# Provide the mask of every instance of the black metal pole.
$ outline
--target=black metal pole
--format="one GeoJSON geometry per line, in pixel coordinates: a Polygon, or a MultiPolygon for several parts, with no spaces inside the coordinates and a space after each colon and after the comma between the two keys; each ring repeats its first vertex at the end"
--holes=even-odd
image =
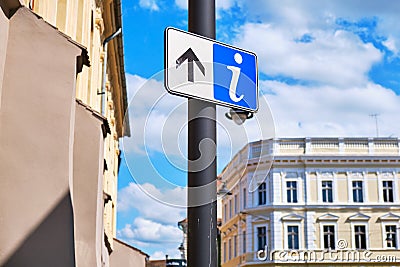
{"type": "MultiPolygon", "coordinates": [[[[189,99],[188,104],[188,200],[188,267],[217,267],[217,226],[216,161],[216,108],[214,104],[199,100],[189,99]],[[201,143],[203,156],[200,151],[200,142],[201,143]]],[[[188,0],[189,31],[215,40],[215,0],[188,0]]]]}

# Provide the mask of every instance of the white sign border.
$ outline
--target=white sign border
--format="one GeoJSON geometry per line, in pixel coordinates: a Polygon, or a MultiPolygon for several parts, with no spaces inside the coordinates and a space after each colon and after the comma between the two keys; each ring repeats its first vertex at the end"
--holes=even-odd
{"type": "Polygon", "coordinates": [[[186,31],[172,27],[167,27],[164,31],[164,86],[169,93],[175,95],[184,97],[189,98],[197,99],[223,106],[227,107],[241,110],[245,111],[249,111],[253,113],[257,112],[259,108],[259,98],[258,93],[259,95],[258,72],[258,60],[257,56],[254,52],[232,46],[228,44],[217,41],[210,38],[186,31]],[[168,81],[168,32],[169,30],[173,30],[207,40],[213,43],[216,43],[223,46],[227,47],[231,49],[238,50],[250,54],[254,55],[256,62],[256,109],[247,108],[237,105],[213,99],[208,99],[180,92],[177,92],[168,87],[168,81]]]}

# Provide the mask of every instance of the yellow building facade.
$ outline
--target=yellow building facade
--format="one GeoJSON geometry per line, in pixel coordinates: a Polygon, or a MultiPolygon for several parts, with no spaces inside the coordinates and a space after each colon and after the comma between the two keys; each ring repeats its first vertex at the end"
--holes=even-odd
{"type": "Polygon", "coordinates": [[[0,193],[0,266],[144,266],[148,259],[148,255],[114,238],[116,229],[117,180],[119,161],[118,139],[129,134],[129,126],[124,121],[127,105],[121,30],[121,12],[120,1],[84,1],[9,0],[0,2],[0,193]]]}
{"type": "Polygon", "coordinates": [[[104,196],[107,201],[104,208],[104,225],[107,242],[112,250],[113,246],[113,239],[116,235],[116,216],[117,184],[119,160],[119,138],[129,134],[129,125],[124,123],[125,113],[127,109],[127,97],[124,67],[122,37],[122,32],[109,42],[108,47],[105,88],[103,88],[103,71],[105,55],[104,40],[122,27],[121,14],[121,0],[107,0],[103,1],[93,0],[24,0],[25,4],[46,21],[87,49],[90,63],[90,67],[83,67],[82,71],[77,75],[76,88],[76,98],[100,113],[109,121],[111,134],[107,135],[104,145],[105,170],[104,175],[104,196]]]}
{"type": "Polygon", "coordinates": [[[295,265],[336,266],[399,266],[400,259],[400,140],[396,138],[286,138],[260,141],[249,144],[242,149],[227,166],[221,174],[221,178],[226,184],[232,194],[223,196],[221,205],[223,216],[221,229],[222,243],[221,263],[223,267],[234,266],[291,266],[295,265]]]}

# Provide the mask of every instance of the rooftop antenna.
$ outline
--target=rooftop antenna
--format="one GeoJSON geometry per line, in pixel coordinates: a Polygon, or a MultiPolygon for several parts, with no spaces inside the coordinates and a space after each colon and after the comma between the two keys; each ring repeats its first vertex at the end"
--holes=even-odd
{"type": "Polygon", "coordinates": [[[379,137],[379,131],[378,120],[378,116],[379,116],[381,115],[376,113],[374,114],[370,114],[369,116],[375,119],[376,132],[376,136],[379,137]]]}

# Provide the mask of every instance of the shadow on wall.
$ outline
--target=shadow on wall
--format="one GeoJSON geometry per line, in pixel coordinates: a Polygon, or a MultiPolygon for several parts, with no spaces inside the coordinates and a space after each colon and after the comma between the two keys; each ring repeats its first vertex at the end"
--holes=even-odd
{"type": "Polygon", "coordinates": [[[6,267],[19,267],[23,266],[38,267],[50,266],[65,267],[70,267],[75,266],[74,245],[73,211],[70,194],[68,192],[50,213],[42,222],[26,239],[6,262],[3,266],[6,267]]]}

